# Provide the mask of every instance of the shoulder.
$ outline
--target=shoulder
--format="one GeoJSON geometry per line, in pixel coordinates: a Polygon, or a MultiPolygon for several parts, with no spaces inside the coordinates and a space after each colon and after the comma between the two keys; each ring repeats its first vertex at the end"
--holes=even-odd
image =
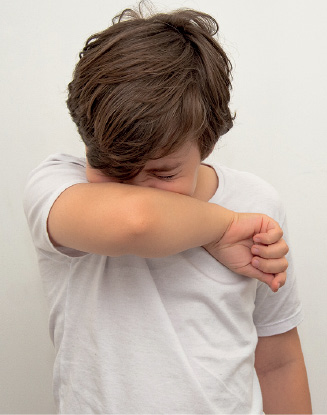
{"type": "Polygon", "coordinates": [[[51,155],[39,164],[36,168],[32,170],[27,179],[24,194],[24,201],[36,192],[41,191],[50,191],[69,182],[74,183],[87,182],[85,171],[86,165],[85,159],[65,154],[57,154],[51,155]]]}
{"type": "Polygon", "coordinates": [[[242,192],[250,192],[251,194],[260,193],[261,196],[265,195],[279,199],[278,193],[274,187],[269,183],[260,177],[250,172],[233,169],[225,166],[214,166],[217,172],[218,176],[223,175],[225,183],[226,189],[224,190],[236,189],[242,192]]]}
{"type": "Polygon", "coordinates": [[[213,165],[217,173],[219,180],[219,186],[215,196],[212,201],[223,205],[228,208],[236,211],[264,213],[272,217],[279,222],[283,222],[285,214],[282,201],[278,192],[270,183],[250,172],[242,171],[219,165],[213,165]]]}
{"type": "Polygon", "coordinates": [[[85,170],[86,164],[85,159],[65,154],[58,153],[48,157],[37,166],[28,176],[24,191],[23,202],[26,216],[32,208],[41,207],[46,201],[50,203],[50,199],[54,201],[56,197],[68,187],[78,183],[87,183],[85,170]]]}
{"type": "Polygon", "coordinates": [[[77,171],[85,171],[86,166],[86,162],[85,158],[75,156],[62,153],[57,153],[49,156],[44,160],[34,169],[32,171],[29,176],[29,179],[35,175],[44,175],[51,174],[52,171],[55,171],[59,175],[62,170],[62,172],[77,171]]]}
{"type": "Polygon", "coordinates": [[[37,166],[28,176],[24,191],[23,200],[23,205],[25,214],[34,242],[41,240],[39,246],[49,245],[47,236],[45,245],[43,235],[47,234],[47,219],[52,206],[61,193],[69,187],[79,183],[87,183],[85,171],[85,159],[65,154],[55,154],[48,157],[37,166]]]}

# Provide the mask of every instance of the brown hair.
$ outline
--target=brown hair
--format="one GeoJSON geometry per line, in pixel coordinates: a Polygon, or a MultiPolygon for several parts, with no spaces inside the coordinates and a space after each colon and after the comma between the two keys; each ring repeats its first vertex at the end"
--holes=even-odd
{"type": "Polygon", "coordinates": [[[218,25],[214,18],[204,13],[186,9],[143,17],[142,12],[127,9],[113,19],[113,25],[89,38],[80,54],[80,59],[76,66],[73,79],[68,88],[69,93],[67,103],[70,113],[87,148],[87,158],[93,168],[101,169],[106,175],[124,180],[134,177],[144,166],[148,160],[161,157],[175,151],[189,139],[197,140],[202,160],[208,156],[219,138],[232,127],[234,118],[229,109],[232,65],[222,48],[214,38],[218,30],[218,25]]]}

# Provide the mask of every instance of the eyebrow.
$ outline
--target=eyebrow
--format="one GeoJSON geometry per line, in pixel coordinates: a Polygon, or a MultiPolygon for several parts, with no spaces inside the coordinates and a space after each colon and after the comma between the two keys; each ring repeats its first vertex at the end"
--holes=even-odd
{"type": "Polygon", "coordinates": [[[163,165],[157,168],[150,168],[144,170],[147,172],[168,172],[176,169],[180,167],[183,164],[180,162],[175,164],[169,165],[163,165]]]}

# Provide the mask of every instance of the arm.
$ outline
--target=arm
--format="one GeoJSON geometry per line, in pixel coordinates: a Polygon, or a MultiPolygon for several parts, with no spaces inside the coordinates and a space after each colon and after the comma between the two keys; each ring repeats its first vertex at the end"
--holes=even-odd
{"type": "Polygon", "coordinates": [[[65,190],[55,202],[50,212],[48,220],[48,231],[55,245],[65,246],[92,253],[114,256],[133,254],[143,257],[157,257],[171,255],[193,247],[200,246],[222,236],[233,217],[233,212],[216,205],[204,202],[179,194],[146,187],[115,183],[89,183],[75,185],[65,190]]]}
{"type": "Polygon", "coordinates": [[[312,412],[309,388],[308,383],[305,365],[302,353],[300,342],[296,328],[285,333],[267,337],[259,337],[258,343],[255,356],[255,366],[260,383],[263,397],[263,409],[266,414],[311,414],[312,412]]]}
{"type": "Polygon", "coordinates": [[[48,219],[48,230],[50,237],[55,245],[68,247],[87,252],[110,256],[133,254],[143,257],[156,257],[172,255],[187,249],[205,245],[209,253],[226,266],[243,275],[260,279],[269,284],[275,291],[278,284],[283,285],[286,277],[287,262],[284,257],[287,252],[287,245],[281,240],[282,231],[276,222],[264,215],[256,214],[238,214],[220,206],[175,193],[147,187],[108,182],[77,184],[65,190],[58,198],[51,209],[48,219]],[[243,247],[241,255],[245,264],[241,267],[230,266],[230,258],[221,261],[219,254],[223,252],[238,251],[239,246],[243,247]],[[252,253],[253,235],[263,238],[259,241],[272,248],[268,252],[264,252],[265,246],[258,244],[259,254],[252,253]],[[255,259],[261,260],[257,267],[254,263],[255,259]],[[279,273],[276,278],[272,273],[279,273]],[[206,245],[213,241],[211,245],[206,245]]]}

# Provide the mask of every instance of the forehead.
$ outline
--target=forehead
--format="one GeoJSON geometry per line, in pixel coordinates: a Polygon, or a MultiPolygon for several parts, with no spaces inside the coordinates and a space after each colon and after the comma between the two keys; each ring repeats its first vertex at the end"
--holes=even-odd
{"type": "Polygon", "coordinates": [[[196,142],[189,141],[184,144],[177,150],[165,156],[154,159],[149,160],[146,162],[145,169],[159,168],[163,170],[169,170],[174,168],[185,164],[191,159],[195,158],[200,157],[200,152],[198,146],[196,142]]]}

